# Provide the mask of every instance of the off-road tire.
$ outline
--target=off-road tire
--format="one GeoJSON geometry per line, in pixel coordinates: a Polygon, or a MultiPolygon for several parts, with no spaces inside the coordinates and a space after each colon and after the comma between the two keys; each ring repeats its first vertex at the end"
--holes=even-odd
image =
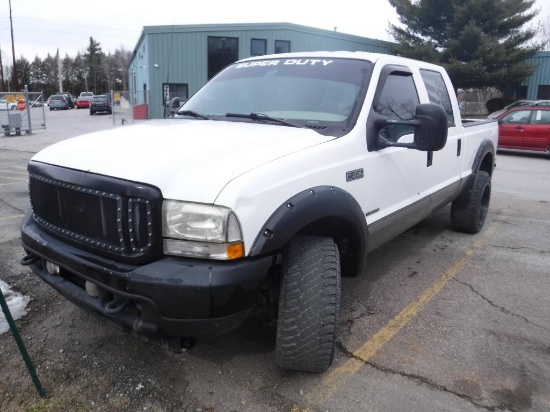
{"type": "Polygon", "coordinates": [[[276,361],[281,368],[287,370],[310,372],[324,372],[333,361],[337,337],[340,309],[340,267],[338,247],[332,238],[308,236],[296,236],[289,244],[283,256],[281,288],[279,302],[276,344],[276,361]]]}
{"type": "Polygon", "coordinates": [[[451,203],[451,223],[453,230],[466,233],[474,234],[480,232],[485,222],[489,206],[491,193],[491,176],[486,171],[479,171],[475,177],[471,189],[464,193],[451,203]]]}

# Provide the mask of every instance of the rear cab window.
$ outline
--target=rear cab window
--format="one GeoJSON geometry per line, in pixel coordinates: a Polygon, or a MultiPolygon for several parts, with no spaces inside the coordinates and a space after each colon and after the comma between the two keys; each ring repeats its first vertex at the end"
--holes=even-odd
{"type": "Polygon", "coordinates": [[[442,106],[447,115],[448,127],[455,126],[454,115],[451,101],[446,84],[441,73],[434,71],[421,68],[420,73],[425,85],[429,97],[430,103],[436,104],[442,106]]]}

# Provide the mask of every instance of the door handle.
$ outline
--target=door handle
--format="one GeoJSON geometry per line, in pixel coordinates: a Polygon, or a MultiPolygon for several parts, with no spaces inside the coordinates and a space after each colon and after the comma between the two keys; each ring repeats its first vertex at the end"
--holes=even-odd
{"type": "Polygon", "coordinates": [[[516,126],[515,129],[521,130],[525,129],[521,126],[516,126]]]}

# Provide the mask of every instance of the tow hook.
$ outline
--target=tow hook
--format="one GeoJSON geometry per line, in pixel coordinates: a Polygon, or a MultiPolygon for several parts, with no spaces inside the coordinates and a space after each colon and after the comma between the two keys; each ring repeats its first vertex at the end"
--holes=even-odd
{"type": "Polygon", "coordinates": [[[40,257],[31,253],[29,253],[23,257],[20,262],[20,264],[24,266],[28,266],[34,264],[39,258],[40,257]]]}
{"type": "Polygon", "coordinates": [[[121,312],[125,309],[127,305],[126,301],[119,298],[113,298],[111,301],[107,302],[104,309],[107,314],[116,314],[121,312]]]}

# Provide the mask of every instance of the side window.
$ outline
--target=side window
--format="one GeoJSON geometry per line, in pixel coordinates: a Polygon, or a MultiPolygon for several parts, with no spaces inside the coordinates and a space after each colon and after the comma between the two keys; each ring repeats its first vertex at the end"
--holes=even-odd
{"type": "Polygon", "coordinates": [[[546,125],[550,124],[550,111],[546,110],[536,110],[533,115],[531,122],[533,124],[541,124],[546,125]]]}
{"type": "Polygon", "coordinates": [[[529,119],[531,114],[531,111],[527,110],[517,110],[508,114],[501,119],[502,124],[525,124],[529,123],[529,119]]]}
{"type": "Polygon", "coordinates": [[[540,110],[541,120],[541,124],[550,124],[550,111],[548,110],[542,110],[541,112],[540,110]]]}
{"type": "Polygon", "coordinates": [[[430,103],[437,104],[443,107],[447,115],[448,122],[448,126],[454,126],[454,116],[451,102],[447,87],[442,76],[439,72],[421,69],[420,72],[428,93],[430,103]]]}
{"type": "MultiPolygon", "coordinates": [[[[374,110],[378,113],[392,120],[413,120],[416,107],[419,103],[418,94],[412,76],[408,74],[395,73],[397,74],[391,74],[386,78],[379,96],[374,106],[374,110]]],[[[410,134],[414,134],[414,127],[403,125],[393,125],[383,128],[381,132],[383,137],[390,141],[396,142],[400,137],[410,134]]]]}

